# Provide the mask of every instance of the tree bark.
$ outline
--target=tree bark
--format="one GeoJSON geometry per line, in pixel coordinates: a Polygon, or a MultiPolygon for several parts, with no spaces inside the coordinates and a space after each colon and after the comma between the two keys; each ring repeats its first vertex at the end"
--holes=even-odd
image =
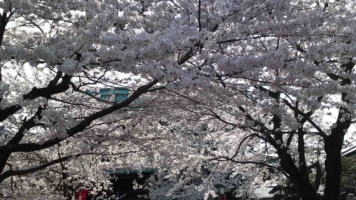
{"type": "Polygon", "coordinates": [[[325,144],[325,148],[326,156],[325,165],[326,179],[323,200],[338,200],[339,198],[340,189],[341,171],[341,151],[344,135],[343,133],[338,134],[340,135],[336,134],[332,135],[326,139],[325,144]]]}
{"type": "Polygon", "coordinates": [[[296,189],[302,200],[316,200],[318,199],[317,194],[314,187],[313,186],[310,182],[308,175],[308,173],[304,173],[295,165],[293,160],[290,155],[283,151],[286,151],[282,149],[278,151],[278,154],[281,160],[280,162],[281,166],[285,172],[289,175],[289,179],[291,182],[296,188],[296,189]]]}

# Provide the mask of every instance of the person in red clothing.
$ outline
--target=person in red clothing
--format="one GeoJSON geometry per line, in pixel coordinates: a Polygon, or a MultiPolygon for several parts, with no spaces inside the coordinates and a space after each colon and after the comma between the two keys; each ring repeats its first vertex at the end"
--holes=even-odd
{"type": "Polygon", "coordinates": [[[84,189],[82,189],[78,190],[75,194],[75,199],[78,200],[87,200],[88,194],[88,190],[84,189]]]}

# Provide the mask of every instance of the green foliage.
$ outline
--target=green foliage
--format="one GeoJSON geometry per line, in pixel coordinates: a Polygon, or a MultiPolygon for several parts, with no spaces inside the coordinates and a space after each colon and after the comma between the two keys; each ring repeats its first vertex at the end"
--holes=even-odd
{"type": "Polygon", "coordinates": [[[341,190],[343,192],[356,192],[356,156],[351,156],[353,157],[346,157],[342,158],[342,171],[341,190]]]}

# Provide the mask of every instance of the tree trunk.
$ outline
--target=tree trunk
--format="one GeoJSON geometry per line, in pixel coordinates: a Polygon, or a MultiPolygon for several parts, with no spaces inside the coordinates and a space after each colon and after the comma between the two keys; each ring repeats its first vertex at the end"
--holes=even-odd
{"type": "Polygon", "coordinates": [[[288,155],[284,150],[280,150],[276,153],[278,153],[281,160],[280,162],[281,166],[285,172],[289,175],[289,179],[291,182],[296,188],[296,189],[302,200],[316,200],[318,199],[317,194],[314,187],[313,186],[310,182],[308,175],[308,173],[304,173],[295,165],[293,160],[290,155],[288,155]]]}
{"type": "Polygon", "coordinates": [[[317,194],[314,187],[312,185],[309,180],[309,177],[305,177],[304,175],[300,175],[296,180],[292,180],[291,178],[291,182],[295,185],[299,195],[300,196],[302,200],[318,200],[317,194]]]}
{"type": "Polygon", "coordinates": [[[343,132],[339,134],[333,134],[326,139],[325,143],[325,147],[326,157],[325,164],[326,180],[323,200],[338,200],[339,198],[340,189],[341,171],[341,150],[344,136],[343,132]]]}

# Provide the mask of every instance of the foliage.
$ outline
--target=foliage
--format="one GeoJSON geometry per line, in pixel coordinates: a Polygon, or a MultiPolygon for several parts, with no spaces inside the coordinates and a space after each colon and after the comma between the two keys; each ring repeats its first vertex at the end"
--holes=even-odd
{"type": "Polygon", "coordinates": [[[342,173],[341,188],[341,192],[344,193],[356,193],[355,181],[356,179],[356,158],[355,156],[352,156],[348,157],[343,157],[342,162],[342,173]]]}

